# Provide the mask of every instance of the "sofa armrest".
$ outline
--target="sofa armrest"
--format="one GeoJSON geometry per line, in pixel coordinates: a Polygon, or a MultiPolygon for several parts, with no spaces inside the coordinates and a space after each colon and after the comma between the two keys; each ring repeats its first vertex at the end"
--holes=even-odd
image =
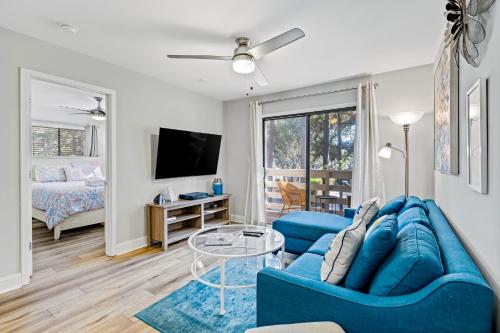
{"type": "Polygon", "coordinates": [[[353,218],[355,214],[355,209],[351,208],[345,208],[344,211],[344,217],[351,218],[353,218]]]}
{"type": "Polygon", "coordinates": [[[491,290],[480,278],[466,274],[451,274],[443,276],[419,291],[408,295],[393,297],[383,297],[361,293],[345,288],[301,277],[290,273],[265,267],[257,276],[257,326],[317,321],[334,321],[350,333],[401,332],[479,332],[491,332],[493,295],[491,290]]]}

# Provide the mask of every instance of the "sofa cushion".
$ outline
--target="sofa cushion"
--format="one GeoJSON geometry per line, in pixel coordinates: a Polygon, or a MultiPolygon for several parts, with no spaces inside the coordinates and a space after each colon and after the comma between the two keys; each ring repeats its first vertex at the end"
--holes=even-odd
{"type": "Polygon", "coordinates": [[[403,195],[394,198],[389,201],[380,209],[378,215],[377,213],[377,218],[382,216],[385,215],[397,214],[404,206],[406,202],[406,197],[403,195]]]}
{"type": "Polygon", "coordinates": [[[325,254],[329,249],[330,245],[336,234],[332,233],[329,233],[324,235],[319,239],[309,248],[307,252],[310,253],[318,254],[319,255],[324,256],[325,254]]]}
{"type": "Polygon", "coordinates": [[[323,260],[323,256],[317,254],[311,253],[305,253],[300,256],[291,264],[284,270],[290,273],[314,280],[321,281],[320,273],[323,260]]]}
{"type": "Polygon", "coordinates": [[[344,208],[344,217],[351,218],[351,220],[354,216],[356,211],[356,209],[352,208],[344,208]]]}
{"type": "Polygon", "coordinates": [[[408,294],[417,291],[444,274],[444,271],[437,242],[433,233],[423,225],[415,223],[410,223],[399,232],[396,247],[389,257],[385,260],[376,273],[372,281],[370,288],[369,293],[380,296],[394,296],[408,294]]]}
{"type": "Polygon", "coordinates": [[[418,207],[422,208],[425,212],[427,215],[429,212],[427,205],[422,200],[415,196],[411,196],[409,197],[408,197],[405,204],[401,210],[399,211],[398,215],[409,209],[414,207],[418,207]]]}
{"type": "Polygon", "coordinates": [[[325,234],[328,233],[337,233],[348,226],[352,223],[352,219],[333,214],[307,211],[295,211],[281,217],[273,222],[273,229],[274,229],[280,232],[286,237],[292,237],[306,239],[313,241],[315,241],[325,234]]]}
{"type": "Polygon", "coordinates": [[[415,223],[420,224],[432,230],[433,228],[428,217],[426,213],[422,208],[418,207],[414,207],[404,211],[403,213],[399,214],[397,218],[399,227],[399,230],[401,230],[410,223],[415,223]]]}
{"type": "Polygon", "coordinates": [[[363,290],[368,287],[370,282],[380,265],[395,247],[397,241],[398,227],[396,216],[393,214],[384,217],[380,223],[373,224],[367,232],[367,236],[362,246],[352,264],[346,278],[345,286],[350,289],[357,290],[363,290]]]}
{"type": "Polygon", "coordinates": [[[367,230],[365,234],[365,240],[367,239],[371,232],[373,232],[380,223],[385,220],[388,215],[384,215],[379,217],[372,222],[368,228],[367,226],[367,230]]]}

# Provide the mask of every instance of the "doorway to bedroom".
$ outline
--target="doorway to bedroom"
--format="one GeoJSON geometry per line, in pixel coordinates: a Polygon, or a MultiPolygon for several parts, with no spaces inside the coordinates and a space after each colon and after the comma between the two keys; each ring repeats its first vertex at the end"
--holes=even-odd
{"type": "Polygon", "coordinates": [[[105,248],[104,228],[105,220],[105,180],[104,176],[106,169],[105,157],[106,151],[106,111],[105,106],[106,96],[39,80],[31,80],[31,135],[32,157],[31,161],[32,179],[32,234],[33,268],[35,272],[44,268],[59,265],[65,260],[71,260],[88,252],[105,248]],[[55,252],[62,254],[62,258],[56,258],[55,252]]]}
{"type": "Polygon", "coordinates": [[[86,258],[91,258],[105,254],[113,256],[114,230],[110,223],[113,219],[112,208],[111,174],[110,165],[111,157],[110,113],[114,106],[114,91],[27,70],[21,70],[21,139],[22,157],[21,164],[22,204],[21,214],[22,226],[22,268],[23,284],[29,283],[31,277],[49,268],[57,272],[57,267],[65,267],[86,258]],[[24,178],[25,170],[30,177],[24,178]]]}

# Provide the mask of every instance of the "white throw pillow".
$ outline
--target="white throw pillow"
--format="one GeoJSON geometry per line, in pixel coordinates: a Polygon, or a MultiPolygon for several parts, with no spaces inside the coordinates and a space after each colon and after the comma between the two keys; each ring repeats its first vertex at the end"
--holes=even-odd
{"type": "Polygon", "coordinates": [[[362,203],[358,213],[354,216],[353,221],[355,221],[360,218],[364,220],[365,221],[365,225],[368,225],[377,214],[379,210],[379,204],[378,206],[379,199],[378,197],[374,197],[362,203]]]}
{"type": "Polygon", "coordinates": [[[64,166],[54,166],[40,165],[35,166],[35,182],[66,182],[66,174],[65,176],[64,166]]]}
{"type": "Polygon", "coordinates": [[[66,174],[68,181],[80,181],[92,179],[103,179],[101,168],[97,166],[90,164],[85,164],[83,165],[79,165],[71,167],[66,167],[64,170],[66,174]]]}
{"type": "Polygon", "coordinates": [[[321,280],[329,283],[338,284],[346,275],[364,240],[364,236],[366,232],[366,226],[378,212],[378,198],[373,198],[361,204],[362,206],[358,214],[356,214],[351,225],[337,234],[330,245],[330,249],[325,254],[321,269],[321,280]]]}

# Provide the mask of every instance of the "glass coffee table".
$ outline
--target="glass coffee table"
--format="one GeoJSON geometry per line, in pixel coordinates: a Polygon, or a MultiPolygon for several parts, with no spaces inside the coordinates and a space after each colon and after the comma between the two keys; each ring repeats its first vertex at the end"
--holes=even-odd
{"type": "Polygon", "coordinates": [[[272,267],[278,269],[283,268],[284,240],[284,235],[268,227],[236,224],[203,229],[190,236],[188,242],[189,247],[194,251],[194,259],[191,265],[191,271],[196,280],[208,286],[220,289],[220,315],[225,315],[224,300],[224,289],[230,289],[255,287],[258,271],[264,267],[272,267]],[[202,275],[208,272],[217,264],[220,272],[220,277],[217,281],[205,279],[202,275]],[[226,279],[226,264],[232,267],[231,272],[239,273],[244,272],[244,276],[237,276],[231,280],[226,279]],[[281,254],[279,258],[274,254],[281,249],[281,254]],[[253,232],[251,236],[247,234],[253,232]]]}

